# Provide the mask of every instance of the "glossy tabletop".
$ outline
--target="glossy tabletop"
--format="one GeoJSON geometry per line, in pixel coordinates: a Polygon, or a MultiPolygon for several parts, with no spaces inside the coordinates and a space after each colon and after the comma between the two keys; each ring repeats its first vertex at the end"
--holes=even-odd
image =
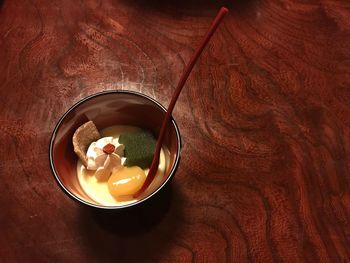
{"type": "Polygon", "coordinates": [[[294,1],[254,0],[221,1],[195,0],[100,0],[59,0],[0,0],[0,262],[350,262],[350,2],[343,0],[294,1]],[[58,120],[70,106],[84,97],[101,91],[118,89],[142,92],[167,106],[182,70],[219,8],[223,3],[231,10],[204,51],[187,82],[173,113],[182,135],[181,162],[171,184],[156,197],[138,209],[117,213],[92,210],[78,204],[66,196],[55,181],[50,169],[48,151],[51,134],[58,120]]]}

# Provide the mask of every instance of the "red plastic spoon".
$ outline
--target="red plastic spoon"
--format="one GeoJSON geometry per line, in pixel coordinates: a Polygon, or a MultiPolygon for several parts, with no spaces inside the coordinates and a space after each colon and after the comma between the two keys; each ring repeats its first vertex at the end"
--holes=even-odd
{"type": "Polygon", "coordinates": [[[228,13],[228,9],[222,6],[215,18],[206,34],[201,42],[199,46],[191,58],[184,71],[179,81],[172,98],[167,110],[164,120],[163,120],[158,139],[156,144],[155,151],[151,165],[146,179],[141,189],[133,195],[136,199],[143,191],[145,191],[152,182],[155,176],[158,169],[159,163],[159,158],[167,124],[171,118],[172,112],[179,96],[186,81],[196,62],[210,39],[216,30],[223,18],[228,13]]]}

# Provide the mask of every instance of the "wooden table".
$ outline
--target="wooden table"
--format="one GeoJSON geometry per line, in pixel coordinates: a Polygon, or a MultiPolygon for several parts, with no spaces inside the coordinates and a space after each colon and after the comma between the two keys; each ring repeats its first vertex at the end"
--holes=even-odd
{"type": "Polygon", "coordinates": [[[138,0],[72,1],[0,0],[0,176],[0,262],[341,262],[350,262],[350,2],[343,0],[302,1],[242,0],[229,2],[221,1],[154,1],[138,0]],[[49,139],[56,122],[71,105],[87,95],[106,90],[122,89],[142,92],[167,105],[181,72],[221,4],[226,4],[231,10],[206,49],[191,75],[175,109],[174,116],[180,128],[183,144],[181,163],[171,186],[158,197],[136,211],[121,214],[92,211],[72,201],[60,190],[51,173],[48,158],[49,139]]]}

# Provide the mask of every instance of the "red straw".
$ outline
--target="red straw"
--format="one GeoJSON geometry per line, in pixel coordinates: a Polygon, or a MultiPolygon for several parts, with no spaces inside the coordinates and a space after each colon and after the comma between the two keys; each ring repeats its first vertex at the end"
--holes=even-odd
{"type": "Polygon", "coordinates": [[[158,169],[159,163],[159,158],[167,124],[171,118],[172,112],[179,96],[186,81],[194,66],[202,52],[224,17],[228,13],[228,9],[225,7],[221,7],[210,27],[199,46],[191,58],[182,75],[176,88],[168,108],[160,130],[159,136],[156,144],[155,151],[151,165],[146,179],[142,187],[133,197],[138,197],[142,192],[146,190],[153,180],[155,176],[158,169]]]}

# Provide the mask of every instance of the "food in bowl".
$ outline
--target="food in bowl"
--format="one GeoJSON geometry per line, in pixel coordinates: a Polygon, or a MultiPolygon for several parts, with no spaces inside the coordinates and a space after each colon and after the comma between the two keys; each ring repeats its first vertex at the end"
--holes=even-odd
{"type": "MultiPolygon", "coordinates": [[[[134,126],[118,125],[111,126],[99,131],[93,122],[89,121],[78,128],[75,132],[72,139],[75,152],[79,158],[77,165],[77,175],[80,186],[87,195],[96,202],[102,205],[109,206],[115,206],[129,204],[138,201],[133,195],[140,190],[146,179],[153,157],[156,141],[151,132],[134,126]]],[[[156,176],[152,184],[159,184],[166,170],[169,157],[169,152],[164,145],[160,155],[160,160],[156,176]]]]}

